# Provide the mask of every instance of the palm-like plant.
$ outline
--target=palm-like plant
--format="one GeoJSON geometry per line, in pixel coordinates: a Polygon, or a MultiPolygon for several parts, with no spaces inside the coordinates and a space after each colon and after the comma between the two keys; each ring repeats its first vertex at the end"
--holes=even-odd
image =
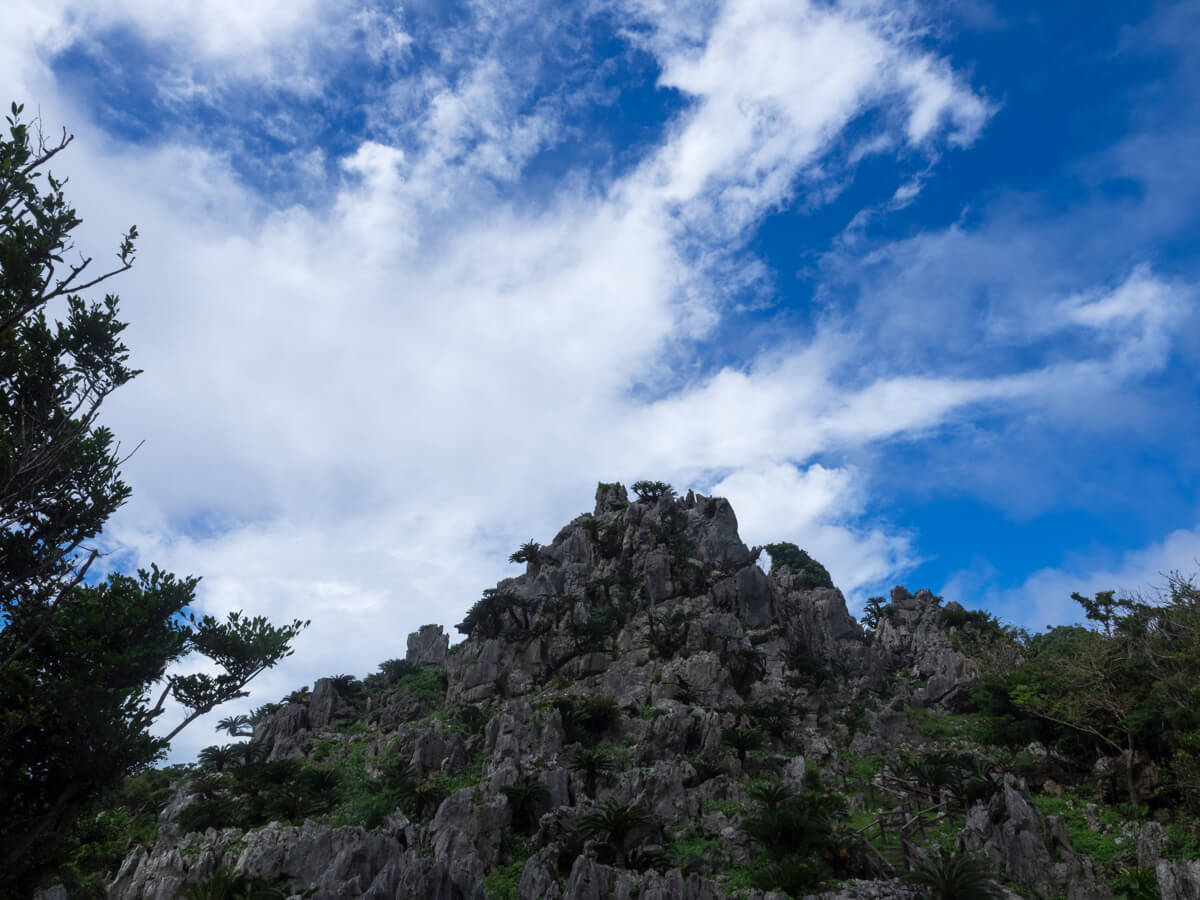
{"type": "Polygon", "coordinates": [[[353,697],[361,686],[356,677],[350,674],[339,674],[331,677],[332,686],[336,693],[344,699],[349,699],[353,697]]]}
{"type": "Polygon", "coordinates": [[[531,833],[537,825],[537,813],[539,808],[550,805],[551,795],[544,783],[533,774],[523,774],[512,784],[501,787],[501,791],[507,798],[512,811],[514,825],[526,834],[531,833]]]}
{"type": "Polygon", "coordinates": [[[763,804],[768,812],[774,812],[794,795],[792,791],[780,782],[759,782],[750,786],[748,793],[751,799],[763,804]]]}
{"type": "Polygon", "coordinates": [[[582,748],[575,753],[568,764],[570,769],[583,777],[584,781],[584,793],[594,798],[596,793],[597,785],[600,776],[606,775],[614,770],[616,765],[611,749],[606,744],[590,748],[582,748]]]}
{"type": "Polygon", "coordinates": [[[586,838],[603,838],[603,842],[612,850],[615,866],[624,867],[626,863],[626,855],[625,848],[630,836],[638,830],[650,825],[652,821],[650,814],[642,807],[634,804],[622,804],[614,800],[609,800],[583,814],[579,820],[578,831],[586,838]]]}
{"type": "Polygon", "coordinates": [[[419,666],[405,659],[388,659],[379,665],[380,672],[386,681],[390,684],[397,682],[402,678],[408,675],[413,674],[419,670],[419,666]]]}
{"type": "Polygon", "coordinates": [[[666,852],[660,849],[648,849],[641,847],[635,847],[628,853],[628,868],[641,872],[653,869],[660,872],[664,872],[673,866],[674,862],[666,852]]]}
{"type": "Polygon", "coordinates": [[[226,780],[217,774],[209,772],[192,779],[188,786],[189,793],[197,796],[202,800],[213,800],[227,787],[226,780]]]}
{"type": "Polygon", "coordinates": [[[230,745],[233,751],[233,762],[240,766],[250,766],[264,761],[266,753],[263,744],[250,741],[230,745]]]}
{"type": "Polygon", "coordinates": [[[527,563],[535,565],[538,563],[540,552],[542,548],[540,544],[532,539],[522,544],[518,550],[509,556],[509,563],[527,563]]]}
{"type": "Polygon", "coordinates": [[[204,769],[221,773],[238,759],[240,745],[229,744],[227,745],[214,745],[206,747],[199,751],[197,755],[198,762],[204,769]]]}
{"type": "Polygon", "coordinates": [[[250,713],[248,717],[252,726],[256,726],[265,719],[279,710],[283,704],[279,703],[267,703],[257,708],[250,713]]]}
{"type": "Polygon", "coordinates": [[[722,744],[734,750],[740,762],[744,765],[746,761],[748,753],[761,748],[764,743],[763,734],[756,728],[733,728],[722,731],[722,744]]]}
{"type": "Polygon", "coordinates": [[[742,693],[752,684],[762,679],[766,673],[765,662],[761,653],[752,647],[741,647],[730,651],[727,655],[725,661],[733,685],[738,692],[742,693]]]}
{"type": "Polygon", "coordinates": [[[307,703],[311,696],[311,692],[309,686],[305,686],[297,690],[292,691],[283,701],[287,703],[307,703]]]}
{"type": "Polygon", "coordinates": [[[999,900],[1003,895],[992,879],[986,864],[967,853],[954,854],[941,854],[927,860],[905,877],[909,882],[928,889],[930,900],[999,900]]]}
{"type": "Polygon", "coordinates": [[[248,737],[252,735],[253,731],[253,723],[248,715],[243,714],[227,717],[219,720],[216,727],[218,731],[223,731],[233,737],[248,737]]]}

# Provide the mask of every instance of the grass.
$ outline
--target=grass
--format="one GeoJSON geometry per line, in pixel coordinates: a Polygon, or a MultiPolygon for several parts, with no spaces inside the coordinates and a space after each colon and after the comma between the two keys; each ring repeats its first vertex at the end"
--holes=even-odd
{"type": "Polygon", "coordinates": [[[869,781],[882,771],[886,764],[885,755],[877,754],[859,757],[852,754],[847,754],[843,757],[847,764],[849,777],[869,781]]]}
{"type": "Polygon", "coordinates": [[[1135,848],[1134,842],[1125,840],[1123,845],[1117,843],[1117,839],[1123,837],[1118,827],[1123,818],[1111,808],[1099,806],[1101,824],[1111,826],[1105,833],[1090,831],[1084,817],[1084,810],[1088,802],[1073,794],[1067,793],[1062,797],[1046,794],[1033,795],[1032,799],[1035,806],[1045,815],[1052,815],[1061,818],[1077,851],[1091,856],[1097,865],[1111,867],[1124,860],[1135,848]]]}
{"type": "Polygon", "coordinates": [[[730,817],[737,815],[744,815],[747,811],[746,807],[742,804],[727,800],[714,800],[711,799],[703,801],[703,807],[704,811],[719,811],[730,817]]]}
{"type": "Polygon", "coordinates": [[[483,888],[486,896],[492,900],[518,900],[518,887],[525,865],[525,859],[513,861],[507,865],[501,867],[484,879],[483,888]]]}
{"type": "Polygon", "coordinates": [[[434,665],[424,665],[416,672],[404,676],[398,681],[395,689],[397,694],[411,696],[432,701],[440,701],[444,698],[446,690],[446,674],[443,667],[434,665]]]}
{"type": "Polygon", "coordinates": [[[483,779],[483,766],[486,753],[481,749],[472,758],[461,773],[454,775],[435,775],[432,780],[449,795],[461,789],[479,784],[483,779]]]}
{"type": "Polygon", "coordinates": [[[951,738],[960,736],[961,729],[954,716],[935,712],[928,709],[915,707],[908,707],[905,712],[908,724],[926,737],[934,740],[951,738]]]}
{"type": "Polygon", "coordinates": [[[1163,825],[1169,839],[1165,854],[1167,858],[1178,861],[1200,858],[1200,820],[1192,819],[1183,819],[1163,825]]]}

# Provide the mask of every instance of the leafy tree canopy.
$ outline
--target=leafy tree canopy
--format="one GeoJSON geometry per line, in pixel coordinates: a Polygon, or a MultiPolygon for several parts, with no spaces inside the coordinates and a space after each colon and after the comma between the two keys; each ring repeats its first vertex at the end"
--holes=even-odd
{"type": "Polygon", "coordinates": [[[0,896],[27,896],[38,873],[55,865],[59,839],[100,794],[157,759],[183,727],[224,702],[244,695],[247,682],[291,653],[290,644],[307,622],[275,627],[263,618],[233,613],[224,621],[189,613],[198,579],[175,577],[156,568],[88,584],[85,577],[100,550],[86,546],[131,492],[119,475],[121,456],[113,435],[96,420],[105,397],[140,373],[130,367],[115,295],[88,302],[80,294],[131,267],[137,230],[131,227],[119,244],[115,268],[97,272],[88,256],[71,260],[72,232],[82,222],[62,194],[65,183],[48,172],[48,163],[71,143],[69,135],[47,144],[37,128],[21,121],[22,106],[13,104],[0,145],[0,810],[0,896]],[[186,709],[184,719],[163,739],[149,734],[170,696],[186,709]],[[195,652],[214,663],[211,673],[166,676],[168,665],[195,652]],[[52,322],[45,310],[56,299],[63,318],[52,322]]]}

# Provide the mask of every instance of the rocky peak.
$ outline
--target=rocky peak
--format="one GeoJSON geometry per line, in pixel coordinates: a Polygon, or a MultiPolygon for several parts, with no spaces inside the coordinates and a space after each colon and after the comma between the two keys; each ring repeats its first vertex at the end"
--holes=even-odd
{"type": "MultiPolygon", "coordinates": [[[[772,573],[758,567],[759,551],[744,545],[729,501],[692,493],[678,498],[665,484],[639,482],[633,500],[621,484],[599,484],[593,511],[571,521],[545,546],[530,541],[514,553],[526,570],[487,589],[457,627],[466,638],[454,647],[440,626],[425,626],[407,638],[406,653],[354,687],[341,679],[321,679],[311,694],[298,692],[256,727],[251,748],[285,779],[278,798],[259,781],[226,780],[225,795],[187,796],[164,812],[157,845],[130,856],[109,893],[114,900],[172,897],[181,884],[205,880],[219,866],[307,891],[317,898],[483,898],[488,880],[508,871],[510,898],[578,900],[632,895],[636,885],[644,898],[728,900],[735,891],[711,863],[672,864],[665,846],[689,837],[713,848],[725,865],[750,865],[758,851],[744,829],[756,778],[773,780],[776,799],[804,797],[816,772],[844,776],[846,751],[873,755],[910,736],[903,703],[937,704],[970,674],[949,641],[936,596],[897,589],[873,636],[864,632],[821,566],[792,544],[772,545],[772,573]],[[258,818],[199,832],[197,805],[236,810],[255,789],[258,818]],[[305,805],[305,792],[330,783],[360,791],[337,807],[305,805]],[[289,810],[288,823],[261,821],[275,808],[289,810]],[[609,820],[630,815],[628,837],[609,820]],[[884,688],[899,690],[888,706],[878,696],[884,688]]],[[[909,897],[908,889],[886,882],[846,896],[909,897]]],[[[784,894],[754,889],[750,898],[783,900],[784,894]]]]}
{"type": "Polygon", "coordinates": [[[458,628],[469,637],[449,658],[450,696],[457,701],[475,702],[497,695],[515,697],[544,687],[552,678],[566,676],[588,690],[621,672],[622,701],[635,702],[634,693],[646,693],[634,670],[653,660],[669,663],[683,656],[704,690],[728,693],[722,681],[729,659],[740,654],[782,674],[785,658],[810,657],[814,666],[844,665],[864,656],[867,639],[836,589],[815,584],[810,576],[783,568],[770,576],[755,564],[760,552],[748,548],[739,536],[736,516],[728,500],[694,494],[678,497],[663,485],[642,486],[641,497],[631,502],[623,485],[602,483],[597,490],[594,512],[574,519],[547,546],[527,545],[522,549],[526,573],[500,582],[475,605],[458,628]]]}

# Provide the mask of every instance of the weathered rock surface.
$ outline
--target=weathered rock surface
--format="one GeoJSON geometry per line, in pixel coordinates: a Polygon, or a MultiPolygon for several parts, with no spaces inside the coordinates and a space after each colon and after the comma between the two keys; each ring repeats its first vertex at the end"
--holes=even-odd
{"type": "Polygon", "coordinates": [[[1107,886],[1097,881],[1091,860],[1077,852],[1060,820],[1054,817],[1044,818],[1031,801],[1026,786],[1011,775],[1005,775],[1002,790],[987,804],[978,804],[968,812],[965,827],[957,838],[960,848],[984,854],[992,863],[995,870],[1009,880],[1045,896],[1065,893],[1069,900],[1107,900],[1112,895],[1107,886]],[[1050,847],[1044,836],[1049,833],[1050,847]]]}
{"type": "Polygon", "coordinates": [[[406,659],[409,663],[420,665],[443,665],[447,656],[449,645],[449,638],[440,625],[424,625],[418,631],[408,635],[406,659]]]}
{"type": "Polygon", "coordinates": [[[1200,896],[1200,860],[1193,860],[1185,862],[1175,862],[1160,860],[1156,866],[1157,881],[1162,900],[1194,900],[1200,896]]]}
{"type": "MultiPolygon", "coordinates": [[[[522,900],[732,900],[716,867],[635,871],[603,864],[596,841],[579,835],[585,813],[607,803],[639,805],[653,818],[641,843],[661,847],[694,829],[728,865],[751,864],[762,851],[739,827],[755,804],[747,790],[749,762],[732,747],[749,722],[764,736],[758,759],[791,793],[804,793],[811,776],[845,774],[845,748],[866,755],[912,738],[905,706],[951,708],[973,672],[951,642],[938,597],[897,588],[873,636],[850,617],[842,594],[795,573],[766,574],[738,535],[736,516],[726,500],[695,495],[631,502],[623,486],[601,484],[593,512],[574,519],[528,561],[524,574],[500,581],[493,594],[499,611],[454,649],[440,626],[425,626],[407,638],[409,665],[444,668],[445,696],[425,680],[424,694],[390,685],[367,701],[343,695],[335,679],[326,679],[258,724],[252,739],[270,761],[295,760],[337,762],[358,754],[368,786],[396,761],[424,791],[441,784],[420,824],[395,811],[376,830],[314,822],[180,835],[174,821],[194,798],[185,784],[163,816],[156,845],[132,851],[109,888],[112,900],[165,900],[223,867],[325,898],[483,900],[483,881],[511,858],[506,838],[522,814],[531,832],[517,891],[522,900]],[[509,794],[530,775],[545,788],[532,815],[518,813],[509,794]],[[578,764],[586,749],[608,745],[613,765],[588,777],[578,764]]],[[[1041,818],[1022,785],[1010,778],[995,799],[970,811],[959,845],[987,856],[1000,876],[1034,891],[1066,893],[1070,900],[1104,900],[1105,892],[1058,822],[1041,818]]],[[[810,900],[913,900],[918,895],[900,881],[849,881],[810,900]]],[[[1192,871],[1159,861],[1159,881],[1185,894],[1192,871]]],[[[752,900],[785,900],[784,894],[755,890],[739,894],[752,900]]],[[[1157,859],[1157,834],[1146,834],[1145,859],[1157,859]]]]}

